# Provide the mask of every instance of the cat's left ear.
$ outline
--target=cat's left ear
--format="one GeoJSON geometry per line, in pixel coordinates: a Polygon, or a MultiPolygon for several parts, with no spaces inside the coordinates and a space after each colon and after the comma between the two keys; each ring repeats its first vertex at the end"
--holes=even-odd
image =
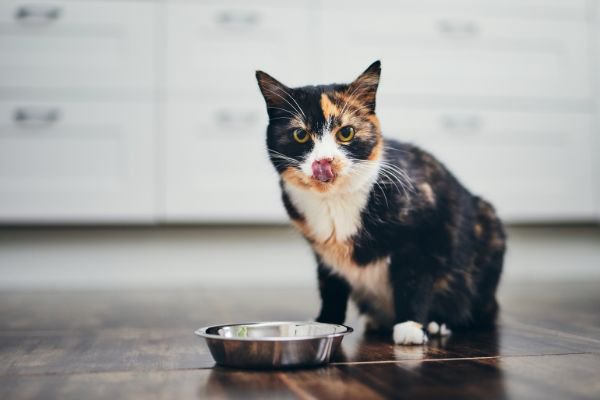
{"type": "Polygon", "coordinates": [[[268,74],[262,71],[256,71],[256,76],[258,83],[260,89],[267,104],[267,107],[281,107],[286,101],[285,99],[289,94],[290,89],[286,86],[268,74]]]}
{"type": "Polygon", "coordinates": [[[375,112],[376,98],[376,94],[379,83],[381,71],[381,62],[378,60],[373,63],[357,78],[350,84],[347,93],[352,97],[357,99],[369,107],[372,112],[375,112]]]}

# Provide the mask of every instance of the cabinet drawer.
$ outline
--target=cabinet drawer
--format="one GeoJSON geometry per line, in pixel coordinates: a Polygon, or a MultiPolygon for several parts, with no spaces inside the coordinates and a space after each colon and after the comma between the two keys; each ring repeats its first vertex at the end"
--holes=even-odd
{"type": "Polygon", "coordinates": [[[310,51],[311,33],[309,29],[308,11],[303,2],[295,2],[295,6],[280,6],[281,2],[271,1],[245,2],[229,1],[190,3],[169,3],[167,22],[167,85],[170,89],[183,90],[208,90],[210,95],[243,91],[256,92],[255,70],[260,69],[271,73],[289,85],[306,84],[313,78],[310,51]]]}
{"type": "MultiPolygon", "coordinates": [[[[383,13],[389,13],[398,11],[441,12],[448,14],[459,15],[467,13],[475,13],[482,15],[528,19],[538,19],[573,20],[588,21],[590,11],[587,0],[455,0],[451,1],[443,0],[398,0],[394,1],[384,0],[371,0],[368,7],[383,13]]],[[[321,0],[323,7],[330,10],[359,9],[365,5],[364,0],[321,0]]]]}
{"type": "Polygon", "coordinates": [[[172,103],[168,105],[166,119],[166,165],[165,218],[169,221],[284,221],[284,212],[280,198],[277,174],[269,162],[266,149],[266,114],[263,105],[256,101],[257,106],[250,106],[251,102],[238,99],[222,103],[209,101],[192,104],[172,103]]]}
{"type": "Polygon", "coordinates": [[[88,1],[82,2],[59,0],[45,0],[32,2],[24,0],[7,0],[0,3],[0,86],[23,88],[149,88],[154,85],[155,73],[155,4],[151,2],[103,1],[88,1]]]}
{"type": "Polygon", "coordinates": [[[20,104],[1,102],[0,107],[0,222],[40,222],[49,221],[68,222],[91,221],[103,222],[116,220],[151,221],[154,211],[154,160],[153,155],[154,135],[154,106],[147,104],[24,103],[20,104]]]}
{"type": "Polygon", "coordinates": [[[589,22],[576,19],[562,19],[557,16],[522,18],[502,14],[498,15],[475,8],[457,6],[451,10],[445,7],[426,9],[402,2],[387,10],[374,7],[360,11],[350,8],[325,7],[322,27],[324,37],[336,37],[336,46],[330,46],[330,41],[323,41],[320,80],[335,80],[340,71],[360,71],[375,59],[382,59],[384,69],[381,87],[381,95],[501,97],[507,99],[521,98],[542,99],[547,101],[568,100],[584,104],[591,99],[589,43],[589,22]],[[326,22],[334,20],[361,21],[361,24],[346,24],[343,36],[339,34],[339,25],[326,22]]]}
{"type": "Polygon", "coordinates": [[[430,151],[444,162],[469,189],[492,200],[503,215],[513,220],[589,219],[594,213],[591,116],[574,114],[545,114],[443,110],[401,109],[381,109],[379,113],[386,136],[415,143],[430,151]]]}

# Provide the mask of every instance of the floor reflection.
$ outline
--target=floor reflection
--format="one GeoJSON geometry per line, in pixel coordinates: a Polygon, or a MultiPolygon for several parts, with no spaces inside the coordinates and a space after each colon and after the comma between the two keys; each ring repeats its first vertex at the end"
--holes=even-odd
{"type": "Polygon", "coordinates": [[[498,356],[501,349],[501,328],[495,328],[485,331],[471,331],[454,333],[445,337],[430,337],[429,342],[424,346],[395,346],[390,333],[367,333],[361,330],[350,336],[342,342],[342,357],[335,356],[333,362],[338,363],[380,361],[394,360],[398,361],[413,360],[466,358],[479,357],[489,357],[498,356]]]}

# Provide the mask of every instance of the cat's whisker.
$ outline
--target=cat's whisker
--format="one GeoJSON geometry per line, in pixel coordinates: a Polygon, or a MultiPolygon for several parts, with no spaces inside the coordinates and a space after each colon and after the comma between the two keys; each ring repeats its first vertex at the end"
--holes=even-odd
{"type": "MultiPolygon", "coordinates": [[[[406,196],[406,191],[402,182],[400,179],[396,178],[387,171],[384,169],[380,169],[380,175],[381,175],[385,178],[387,178],[387,181],[392,185],[393,185],[398,193],[404,193],[406,196]]],[[[385,185],[386,181],[380,182],[385,185]]]]}
{"type": "MultiPolygon", "coordinates": [[[[410,201],[410,192],[412,192],[412,183],[406,179],[405,175],[400,174],[397,170],[391,168],[383,164],[380,164],[379,174],[385,178],[386,178],[389,183],[394,186],[398,193],[403,193],[406,198],[410,201]]],[[[350,158],[350,160],[354,161],[353,167],[354,169],[367,168],[371,168],[376,161],[354,159],[350,158]]],[[[386,182],[375,182],[378,184],[386,184],[386,182]]]]}
{"type": "Polygon", "coordinates": [[[294,97],[289,92],[284,90],[284,91],[289,98],[295,103],[298,108],[298,109],[302,114],[306,119],[306,116],[302,108],[298,103],[294,97]]]}
{"type": "Polygon", "coordinates": [[[383,165],[381,169],[383,171],[389,176],[387,177],[395,178],[398,183],[402,186],[403,190],[408,197],[410,193],[414,193],[414,187],[410,179],[405,172],[398,169],[395,169],[388,166],[383,165]]]}
{"type": "Polygon", "coordinates": [[[410,152],[406,150],[401,149],[392,147],[390,146],[384,145],[383,148],[385,150],[397,152],[399,153],[410,154],[410,152]]]}
{"type": "Polygon", "coordinates": [[[287,91],[283,91],[284,95],[285,94],[293,100],[296,105],[296,106],[293,105],[280,94],[273,90],[267,89],[265,89],[265,91],[274,95],[275,95],[287,103],[295,112],[300,113],[301,113],[305,120],[306,116],[301,108],[296,101],[287,91]]]}
{"type": "Polygon", "coordinates": [[[276,158],[287,161],[292,164],[295,165],[300,165],[300,162],[297,160],[283,154],[274,150],[269,149],[268,151],[270,155],[271,155],[275,158],[276,158]]]}
{"type": "Polygon", "coordinates": [[[364,160],[350,159],[355,162],[356,167],[361,167],[372,166],[369,164],[378,163],[380,167],[380,175],[387,179],[387,181],[395,187],[398,192],[402,192],[409,201],[410,199],[410,194],[415,192],[413,183],[407,173],[396,166],[381,160],[377,161],[364,160]]]}
{"type": "Polygon", "coordinates": [[[287,117],[276,117],[272,118],[269,118],[269,121],[274,120],[282,119],[293,120],[293,118],[287,117]]]}
{"type": "Polygon", "coordinates": [[[295,113],[283,108],[271,106],[266,107],[269,109],[274,109],[286,112],[293,116],[295,119],[302,120],[302,119],[299,114],[295,113]]]}

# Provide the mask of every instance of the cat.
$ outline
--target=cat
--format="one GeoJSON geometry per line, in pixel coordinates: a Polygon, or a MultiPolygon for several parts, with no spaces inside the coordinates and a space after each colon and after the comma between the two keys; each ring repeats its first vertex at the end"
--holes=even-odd
{"type": "Polygon", "coordinates": [[[321,305],[316,321],[340,324],[345,322],[348,299],[354,300],[361,314],[367,316],[367,330],[391,332],[395,344],[414,345],[427,343],[428,335],[448,335],[452,330],[494,326],[498,308],[496,291],[502,271],[506,239],[504,228],[492,205],[483,199],[472,194],[432,155],[416,146],[383,137],[376,112],[376,96],[381,74],[381,63],[377,60],[350,84],[335,84],[289,88],[261,70],[256,72],[257,81],[267,106],[268,122],[266,143],[270,160],[280,177],[282,201],[292,222],[310,244],[316,257],[321,305]]]}

